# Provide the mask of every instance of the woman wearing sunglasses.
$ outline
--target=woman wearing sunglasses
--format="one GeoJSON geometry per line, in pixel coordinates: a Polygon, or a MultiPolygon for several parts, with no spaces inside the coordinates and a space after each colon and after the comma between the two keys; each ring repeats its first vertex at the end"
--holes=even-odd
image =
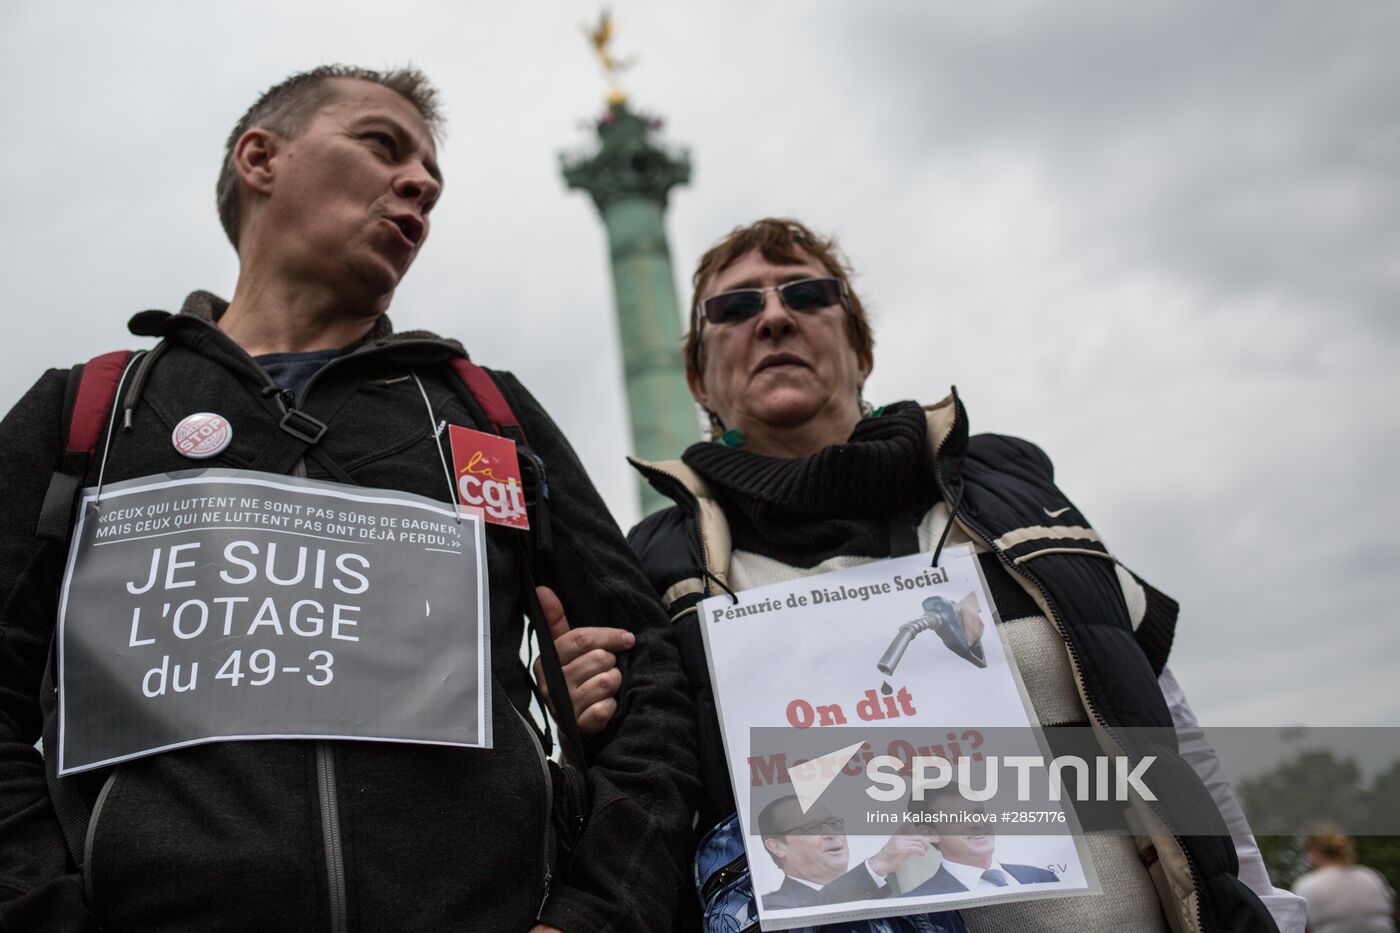
{"type": "MultiPolygon", "coordinates": [[[[955,395],[925,409],[910,401],[872,409],[861,393],[874,364],[872,331],[835,245],[792,220],[764,219],[734,231],[704,255],[695,274],[690,327],[683,351],[691,394],[711,417],[712,441],[691,446],[676,463],[634,464],[675,506],[647,516],[628,536],[676,623],[700,718],[702,796],[697,864],[706,929],[743,930],[752,899],[696,610],[700,599],[889,557],[936,550],[942,540],[973,541],[1041,724],[1048,726],[1172,725],[1190,714],[1165,665],[1174,627],[1176,604],[1117,565],[1107,550],[1051,543],[1023,556],[1010,542],[1072,525],[1079,540],[1098,537],[1053,483],[1050,462],[1035,446],[1015,438],[967,435],[967,414],[955,395]]],[[[1131,836],[1089,836],[1087,845],[1105,892],[1098,896],[1006,903],[949,913],[841,925],[846,930],[1163,930],[1170,928],[1274,930],[1270,914],[1239,876],[1271,900],[1273,892],[1256,849],[1239,872],[1234,845],[1217,837],[1154,837],[1150,870],[1131,836]]]]}

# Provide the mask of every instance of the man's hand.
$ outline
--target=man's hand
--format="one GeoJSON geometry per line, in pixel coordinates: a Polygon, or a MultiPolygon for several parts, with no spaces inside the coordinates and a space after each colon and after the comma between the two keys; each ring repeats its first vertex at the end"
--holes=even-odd
{"type": "Polygon", "coordinates": [[[887,877],[894,872],[910,858],[927,852],[929,845],[927,839],[922,835],[913,835],[897,833],[890,837],[881,849],[867,860],[867,864],[872,872],[882,877],[887,877]]]}
{"type": "MultiPolygon", "coordinates": [[[[635,637],[625,629],[588,626],[577,629],[570,629],[562,603],[549,587],[537,587],[536,591],[560,660],[571,697],[580,733],[587,738],[601,733],[617,710],[617,702],[614,697],[620,687],[622,678],[617,666],[616,652],[628,650],[635,644],[635,637]]],[[[535,678],[546,698],[553,706],[543,674],[542,659],[537,658],[534,665],[535,678]]]]}
{"type": "Polygon", "coordinates": [[[957,606],[969,645],[976,645],[983,635],[985,627],[980,615],[980,603],[975,592],[970,592],[958,602],[957,606]]]}

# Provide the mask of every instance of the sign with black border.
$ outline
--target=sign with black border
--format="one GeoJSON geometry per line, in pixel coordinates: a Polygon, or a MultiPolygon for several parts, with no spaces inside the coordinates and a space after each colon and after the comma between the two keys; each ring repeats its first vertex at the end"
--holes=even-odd
{"type": "Polygon", "coordinates": [[[482,512],[407,493],[237,470],[211,469],[156,475],[83,491],[61,591],[57,635],[59,686],[58,772],[67,775],[177,748],[213,742],[267,739],[328,739],[491,747],[489,596],[482,512]]]}

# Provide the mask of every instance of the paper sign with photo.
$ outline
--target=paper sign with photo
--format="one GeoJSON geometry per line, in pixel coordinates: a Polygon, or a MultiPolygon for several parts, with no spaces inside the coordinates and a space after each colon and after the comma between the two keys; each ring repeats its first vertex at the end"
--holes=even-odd
{"type": "Polygon", "coordinates": [[[827,922],[916,914],[970,904],[1098,893],[1097,881],[1070,814],[1043,796],[1025,804],[1054,826],[1028,834],[999,796],[986,795],[985,772],[999,760],[1046,756],[1015,664],[995,627],[995,610],[971,547],[946,548],[936,569],[926,553],[814,576],[707,599],[700,606],[702,631],[763,928],[787,929],[827,922]]]}

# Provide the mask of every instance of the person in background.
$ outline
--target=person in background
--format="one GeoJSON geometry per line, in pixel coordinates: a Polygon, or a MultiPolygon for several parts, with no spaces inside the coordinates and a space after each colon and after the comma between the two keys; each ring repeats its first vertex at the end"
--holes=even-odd
{"type": "Polygon", "coordinates": [[[1395,901],[1393,888],[1380,873],[1366,866],[1356,864],[1355,849],[1351,838],[1334,829],[1316,832],[1305,837],[1304,851],[1313,869],[1296,879],[1292,889],[1307,901],[1308,929],[1313,933],[1394,933],[1396,926],[1394,917],[1395,901]]]}

